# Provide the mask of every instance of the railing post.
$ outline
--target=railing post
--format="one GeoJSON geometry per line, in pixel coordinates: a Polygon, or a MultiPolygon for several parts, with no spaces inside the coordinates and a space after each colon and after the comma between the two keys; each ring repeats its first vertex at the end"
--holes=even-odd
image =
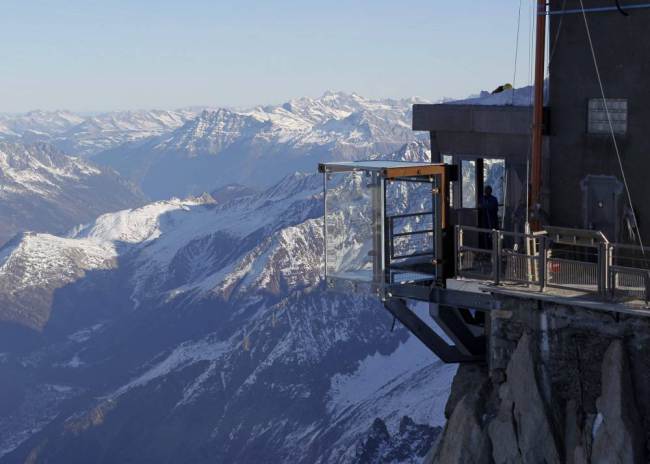
{"type": "Polygon", "coordinates": [[[463,245],[463,241],[462,230],[460,225],[456,225],[455,228],[455,272],[456,276],[460,276],[461,270],[461,264],[462,262],[460,253],[463,245]]]}
{"type": "Polygon", "coordinates": [[[608,297],[609,296],[614,297],[613,287],[614,283],[612,277],[612,267],[614,264],[614,245],[610,243],[605,245],[607,250],[606,259],[607,265],[605,277],[605,282],[607,285],[606,293],[608,297]]]}
{"type": "Polygon", "coordinates": [[[391,266],[392,258],[394,254],[393,231],[393,218],[389,216],[385,217],[384,236],[384,284],[392,284],[391,278],[391,274],[390,270],[391,266]]]}
{"type": "Polygon", "coordinates": [[[614,258],[616,255],[616,250],[615,245],[609,244],[609,251],[607,261],[609,268],[607,272],[607,289],[609,290],[609,294],[612,300],[616,297],[616,289],[618,282],[618,275],[616,272],[612,272],[612,267],[614,267],[614,258]]]}
{"type": "Polygon", "coordinates": [[[608,280],[609,269],[608,254],[609,256],[608,249],[609,244],[605,243],[600,243],[598,247],[598,291],[600,295],[604,298],[607,296],[608,280]]]}
{"type": "Polygon", "coordinates": [[[650,271],[645,274],[644,278],[645,288],[645,304],[647,305],[650,300],[650,271]]]}
{"type": "Polygon", "coordinates": [[[493,272],[494,282],[496,285],[500,285],[501,263],[501,259],[502,237],[501,232],[497,230],[492,230],[492,250],[493,272]]]}
{"type": "Polygon", "coordinates": [[[538,273],[540,292],[544,292],[546,287],[547,261],[547,251],[548,245],[546,237],[540,237],[539,254],[538,273]]]}

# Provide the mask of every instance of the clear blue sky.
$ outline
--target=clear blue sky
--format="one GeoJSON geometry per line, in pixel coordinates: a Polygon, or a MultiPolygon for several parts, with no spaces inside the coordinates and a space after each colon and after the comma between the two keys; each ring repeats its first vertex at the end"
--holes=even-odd
{"type": "MultiPolygon", "coordinates": [[[[358,0],[354,1],[264,0],[2,0],[0,7],[0,112],[14,112],[35,109],[67,109],[83,111],[148,108],[172,108],[192,105],[237,106],[281,102],[296,96],[318,96],[328,89],[355,92],[368,97],[393,97],[418,96],[430,99],[465,96],[512,80],[517,19],[519,0],[358,0]]],[[[530,0],[523,0],[519,84],[528,82],[529,10],[530,0]]]]}

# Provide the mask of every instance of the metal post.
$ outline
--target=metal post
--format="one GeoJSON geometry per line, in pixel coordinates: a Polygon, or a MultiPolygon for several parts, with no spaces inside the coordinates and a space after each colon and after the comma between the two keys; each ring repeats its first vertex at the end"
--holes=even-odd
{"type": "Polygon", "coordinates": [[[500,281],[501,267],[500,262],[502,243],[502,236],[501,232],[497,230],[492,230],[492,252],[493,270],[494,284],[499,285],[500,281]]]}
{"type": "Polygon", "coordinates": [[[541,207],[542,168],[543,130],[543,121],[545,58],[546,24],[546,13],[547,9],[546,0],[537,0],[538,8],[536,31],[535,79],[534,92],[534,103],[532,135],[532,161],[531,184],[531,196],[530,201],[533,213],[533,231],[540,230],[539,211],[541,207]]]}
{"type": "Polygon", "coordinates": [[[443,242],[443,237],[444,233],[443,226],[447,227],[443,222],[445,204],[442,202],[447,199],[443,192],[445,187],[441,181],[441,176],[437,175],[432,178],[432,228],[434,232],[432,237],[434,250],[433,260],[435,268],[435,276],[436,280],[439,285],[444,285],[446,277],[445,272],[445,248],[443,242]]]}
{"type": "Polygon", "coordinates": [[[381,284],[384,278],[385,263],[383,258],[384,250],[383,246],[384,242],[384,228],[385,224],[383,219],[385,206],[384,199],[385,193],[384,181],[378,174],[374,172],[370,174],[370,180],[368,186],[371,190],[372,212],[373,218],[372,222],[373,236],[373,280],[375,284],[381,284]]]}
{"type": "MultiPolygon", "coordinates": [[[[475,203],[476,207],[480,210],[480,206],[483,200],[484,190],[484,158],[479,158],[475,160],[475,182],[476,194],[475,203]]],[[[479,225],[480,223],[480,216],[479,218],[479,225]]]]}
{"type": "Polygon", "coordinates": [[[462,245],[462,232],[459,224],[454,227],[455,235],[454,233],[455,238],[454,242],[455,246],[454,248],[455,260],[455,269],[456,277],[460,275],[461,268],[461,264],[462,260],[461,259],[460,252],[462,245]]]}
{"type": "Polygon", "coordinates": [[[393,254],[393,218],[385,216],[384,221],[384,283],[392,284],[390,272],[390,267],[392,259],[393,254]]]}
{"type": "Polygon", "coordinates": [[[610,282],[611,268],[613,264],[613,248],[611,244],[607,243],[605,244],[606,274],[606,278],[605,282],[606,286],[606,294],[608,294],[610,290],[610,282]]]}
{"type": "Polygon", "coordinates": [[[328,218],[327,205],[327,178],[328,174],[326,170],[323,173],[323,203],[324,207],[323,220],[323,236],[325,253],[324,262],[324,271],[325,279],[327,282],[328,272],[328,255],[329,251],[328,246],[327,223],[328,218]]]}
{"type": "Polygon", "coordinates": [[[538,276],[539,280],[540,292],[544,292],[546,287],[547,256],[547,237],[540,237],[539,256],[539,269],[538,276]]]}
{"type": "Polygon", "coordinates": [[[606,274],[606,295],[613,299],[615,295],[614,296],[615,282],[614,274],[612,271],[613,262],[614,248],[612,244],[607,243],[605,244],[606,250],[606,267],[607,265],[606,274]]]}
{"type": "Polygon", "coordinates": [[[598,247],[598,291],[600,295],[604,298],[607,296],[609,268],[608,255],[608,243],[600,243],[598,247]]]}

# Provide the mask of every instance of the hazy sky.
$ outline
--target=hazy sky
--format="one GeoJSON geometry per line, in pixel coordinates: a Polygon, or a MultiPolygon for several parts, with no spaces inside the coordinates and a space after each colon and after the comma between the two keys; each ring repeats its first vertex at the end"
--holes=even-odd
{"type": "MultiPolygon", "coordinates": [[[[519,0],[358,0],[354,1],[234,0],[1,0],[0,5],[0,112],[14,112],[35,109],[68,109],[80,111],[149,108],[172,108],[192,105],[237,106],[281,102],[296,96],[318,96],[328,89],[355,92],[368,97],[393,97],[418,96],[430,99],[460,97],[512,81],[519,0]]],[[[531,0],[523,0],[518,84],[528,82],[529,29],[531,0]]]]}

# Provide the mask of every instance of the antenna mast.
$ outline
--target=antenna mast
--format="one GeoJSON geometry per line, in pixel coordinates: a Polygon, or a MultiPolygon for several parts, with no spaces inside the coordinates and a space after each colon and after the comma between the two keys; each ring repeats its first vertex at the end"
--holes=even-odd
{"type": "Polygon", "coordinates": [[[544,79],[545,75],[545,58],[546,26],[547,7],[546,0],[537,0],[536,40],[535,71],[532,141],[531,192],[530,200],[533,214],[532,226],[534,230],[540,230],[540,222],[539,213],[541,209],[542,164],[543,134],[544,79]]]}

